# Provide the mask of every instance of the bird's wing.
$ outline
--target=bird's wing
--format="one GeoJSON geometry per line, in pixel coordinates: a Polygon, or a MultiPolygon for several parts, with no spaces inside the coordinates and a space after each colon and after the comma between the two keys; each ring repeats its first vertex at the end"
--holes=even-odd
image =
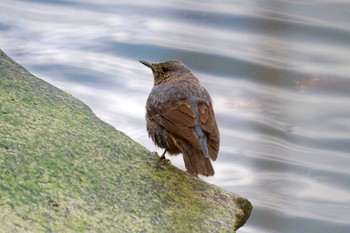
{"type": "MultiPolygon", "coordinates": [[[[200,142],[194,131],[195,121],[196,116],[190,105],[188,101],[183,99],[179,101],[171,106],[163,106],[162,108],[152,109],[149,114],[155,122],[163,127],[167,130],[176,135],[188,141],[194,146],[199,149],[201,148],[200,142]]],[[[205,102],[200,102],[198,105],[200,123],[201,127],[208,137],[208,149],[211,160],[216,160],[218,153],[219,149],[220,139],[218,128],[216,122],[214,112],[211,104],[208,106],[205,102]]]]}
{"type": "Polygon", "coordinates": [[[186,99],[180,100],[174,104],[164,105],[160,108],[152,108],[148,109],[148,113],[152,118],[155,122],[163,127],[167,130],[181,138],[185,139],[191,143],[194,146],[200,149],[200,143],[193,129],[195,125],[195,119],[196,117],[194,112],[191,107],[190,103],[186,99]]]}
{"type": "Polygon", "coordinates": [[[209,154],[212,160],[216,160],[218,153],[219,149],[220,139],[218,127],[216,122],[214,113],[213,108],[211,104],[211,102],[209,106],[202,102],[198,104],[200,122],[201,124],[201,128],[207,133],[208,137],[208,146],[209,154]]]}

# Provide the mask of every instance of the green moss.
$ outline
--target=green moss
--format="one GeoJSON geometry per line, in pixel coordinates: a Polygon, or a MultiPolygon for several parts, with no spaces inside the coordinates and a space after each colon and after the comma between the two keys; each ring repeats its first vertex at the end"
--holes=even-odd
{"type": "Polygon", "coordinates": [[[233,232],[247,220],[252,207],[247,200],[208,184],[179,170],[171,165],[162,162],[124,134],[98,119],[86,105],[64,92],[35,77],[10,59],[0,49],[0,220],[1,230],[5,232],[84,232],[88,231],[99,232],[233,232]]]}

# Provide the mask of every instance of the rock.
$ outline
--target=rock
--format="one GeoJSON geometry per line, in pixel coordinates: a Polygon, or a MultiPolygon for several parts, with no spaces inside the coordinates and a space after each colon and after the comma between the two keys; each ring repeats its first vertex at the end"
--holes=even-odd
{"type": "Polygon", "coordinates": [[[97,118],[87,106],[72,96],[34,76],[9,58],[0,49],[0,223],[2,232],[219,232],[234,232],[246,222],[252,209],[251,203],[246,199],[191,176],[168,163],[162,162],[143,147],[121,132],[97,118]]]}

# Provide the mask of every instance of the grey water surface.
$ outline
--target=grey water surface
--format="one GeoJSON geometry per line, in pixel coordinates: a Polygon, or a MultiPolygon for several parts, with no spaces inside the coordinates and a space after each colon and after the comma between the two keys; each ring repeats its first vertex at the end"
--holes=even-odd
{"type": "MultiPolygon", "coordinates": [[[[162,151],[154,146],[146,132],[144,118],[145,102],[153,84],[151,71],[137,60],[159,61],[178,59],[188,65],[212,95],[222,142],[218,160],[214,164],[216,175],[205,179],[209,182],[248,198],[254,206],[251,218],[238,232],[245,233],[350,233],[350,1],[330,0],[301,1],[275,0],[216,0],[122,1],[103,0],[29,1],[1,0],[0,5],[0,48],[35,75],[68,92],[87,103],[99,117],[127,134],[150,150],[162,151]]],[[[170,157],[173,164],[183,169],[182,157],[170,157]]]]}

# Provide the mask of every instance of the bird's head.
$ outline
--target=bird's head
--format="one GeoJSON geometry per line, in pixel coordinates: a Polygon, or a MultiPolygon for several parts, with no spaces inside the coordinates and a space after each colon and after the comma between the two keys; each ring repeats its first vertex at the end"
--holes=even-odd
{"type": "Polygon", "coordinates": [[[139,60],[139,62],[152,69],[153,74],[154,78],[154,85],[157,85],[165,83],[169,81],[172,77],[178,76],[173,74],[177,73],[186,72],[190,71],[188,67],[180,61],[174,60],[163,62],[158,63],[154,63],[142,60],[139,60]]]}

